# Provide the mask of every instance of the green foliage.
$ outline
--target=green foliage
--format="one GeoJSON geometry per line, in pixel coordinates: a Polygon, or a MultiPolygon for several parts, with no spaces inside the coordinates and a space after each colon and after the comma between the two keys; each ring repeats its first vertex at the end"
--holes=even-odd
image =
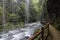
{"type": "Polygon", "coordinates": [[[57,30],[60,30],[60,18],[59,17],[55,19],[55,21],[54,25],[57,30]]]}
{"type": "MultiPolygon", "coordinates": [[[[19,28],[24,27],[24,24],[25,24],[25,16],[27,15],[25,14],[25,0],[20,0],[20,2],[19,3],[17,3],[17,0],[6,0],[6,5],[5,5],[5,14],[6,14],[5,20],[6,19],[6,23],[5,23],[6,29],[9,29],[10,30],[12,27],[15,27],[17,25],[19,26],[19,28]],[[12,2],[14,3],[14,8],[13,9],[15,9],[15,11],[14,10],[12,10],[12,5],[11,4],[12,4],[12,2]],[[12,12],[12,11],[14,11],[12,12]],[[14,25],[15,25],[15,26],[14,25]]],[[[29,4],[29,13],[30,13],[30,18],[29,21],[31,23],[31,22],[35,22],[40,20],[40,18],[42,13],[42,9],[43,9],[41,4],[40,4],[39,0],[30,0],[30,4],[29,4]]],[[[2,6],[0,6],[0,19],[2,19],[3,9],[2,6]]],[[[3,20],[0,20],[2,22],[3,20]]],[[[1,30],[2,28],[0,28],[1,30]]]]}
{"type": "Polygon", "coordinates": [[[0,32],[2,32],[3,28],[1,24],[0,27],[0,32]]]}
{"type": "Polygon", "coordinates": [[[57,24],[56,27],[56,29],[60,30],[60,24],[57,24]]]}

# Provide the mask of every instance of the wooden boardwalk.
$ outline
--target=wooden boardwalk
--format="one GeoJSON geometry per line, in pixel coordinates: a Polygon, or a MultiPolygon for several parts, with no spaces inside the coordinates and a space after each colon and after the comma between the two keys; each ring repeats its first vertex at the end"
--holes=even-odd
{"type": "Polygon", "coordinates": [[[48,40],[60,40],[60,31],[56,30],[52,25],[49,25],[49,28],[50,34],[48,38],[48,40]]]}

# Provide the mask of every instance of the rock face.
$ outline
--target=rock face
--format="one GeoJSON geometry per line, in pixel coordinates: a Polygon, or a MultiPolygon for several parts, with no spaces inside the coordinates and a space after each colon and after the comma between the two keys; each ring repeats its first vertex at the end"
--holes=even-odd
{"type": "MultiPolygon", "coordinates": [[[[50,19],[50,23],[55,24],[57,24],[58,27],[60,24],[60,0],[48,0],[47,4],[47,8],[49,16],[51,20],[50,19]]],[[[58,28],[60,29],[59,26],[58,28]]]]}

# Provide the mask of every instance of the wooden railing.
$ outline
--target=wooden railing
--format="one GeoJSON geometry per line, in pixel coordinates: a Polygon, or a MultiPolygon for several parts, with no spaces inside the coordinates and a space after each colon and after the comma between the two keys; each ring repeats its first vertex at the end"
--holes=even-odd
{"type": "Polygon", "coordinates": [[[34,35],[27,40],[47,40],[47,38],[49,34],[49,24],[45,25],[45,26],[40,29],[42,30],[39,30],[39,31],[34,34],[36,35],[34,35]]]}

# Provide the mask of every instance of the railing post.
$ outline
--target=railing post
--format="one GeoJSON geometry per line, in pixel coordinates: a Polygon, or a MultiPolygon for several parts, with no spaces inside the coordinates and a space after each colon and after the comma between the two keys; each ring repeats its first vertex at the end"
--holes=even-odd
{"type": "Polygon", "coordinates": [[[48,34],[45,40],[47,40],[47,39],[49,35],[49,24],[47,24],[48,26],[48,34]]]}
{"type": "Polygon", "coordinates": [[[49,23],[47,24],[48,26],[48,36],[49,34],[49,23]]]}
{"type": "Polygon", "coordinates": [[[44,27],[42,27],[42,40],[44,40],[44,27]]]}

